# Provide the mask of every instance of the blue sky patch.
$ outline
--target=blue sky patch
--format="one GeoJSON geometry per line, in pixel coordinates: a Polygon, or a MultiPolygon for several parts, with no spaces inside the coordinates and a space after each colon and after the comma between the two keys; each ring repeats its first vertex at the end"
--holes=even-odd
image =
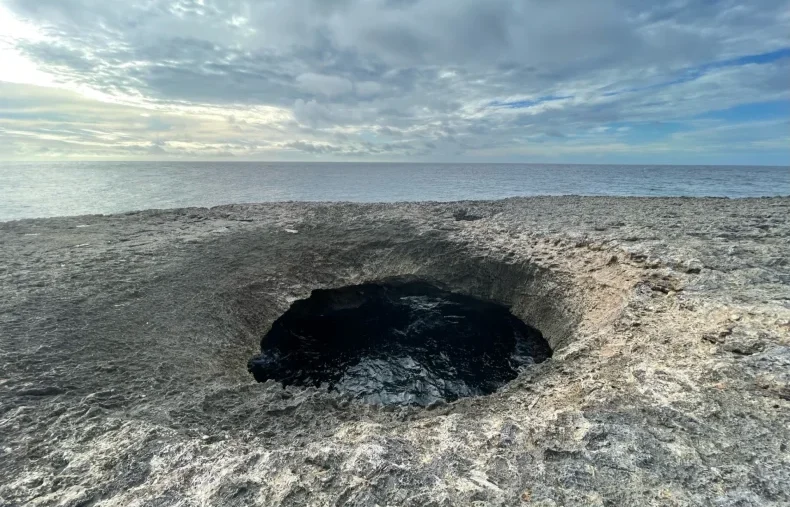
{"type": "Polygon", "coordinates": [[[698,118],[705,119],[715,119],[730,122],[738,122],[763,120],[784,119],[790,120],[790,101],[769,101],[767,102],[758,102],[743,104],[728,108],[709,112],[698,116],[698,118]]]}
{"type": "Polygon", "coordinates": [[[528,108],[542,103],[556,101],[571,98],[573,96],[564,96],[548,95],[532,100],[525,100],[505,102],[499,101],[492,101],[488,106],[495,107],[506,108],[513,109],[528,108]]]}

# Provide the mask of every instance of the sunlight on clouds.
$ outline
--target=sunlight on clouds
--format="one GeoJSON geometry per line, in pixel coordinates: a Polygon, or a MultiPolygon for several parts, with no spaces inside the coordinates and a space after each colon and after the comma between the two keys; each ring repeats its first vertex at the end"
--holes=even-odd
{"type": "MultiPolygon", "coordinates": [[[[54,86],[55,83],[51,75],[40,71],[35,63],[32,62],[12,48],[6,47],[0,41],[0,81],[41,86],[54,86]]],[[[0,32],[3,28],[0,25],[0,32]]]]}
{"type": "Polygon", "coordinates": [[[15,47],[15,42],[22,39],[34,41],[41,40],[42,36],[34,26],[20,21],[6,8],[0,3],[0,81],[4,81],[42,86],[50,86],[54,84],[53,77],[39,70],[38,66],[20,53],[15,47]]]}
{"type": "Polygon", "coordinates": [[[82,0],[0,0],[0,138],[2,158],[197,158],[206,157],[407,160],[573,160],[610,155],[612,160],[662,160],[663,152],[698,153],[709,161],[726,162],[731,154],[741,152],[779,161],[790,160],[790,150],[780,146],[787,136],[787,125],[758,126],[748,114],[755,102],[790,103],[786,77],[790,71],[790,18],[780,2],[754,3],[732,0],[727,7],[703,0],[658,5],[631,0],[610,0],[594,5],[586,0],[570,0],[566,3],[459,0],[383,0],[228,2],[209,0],[173,0],[109,2],[82,0]],[[711,122],[702,116],[735,107],[741,116],[711,122]]]}

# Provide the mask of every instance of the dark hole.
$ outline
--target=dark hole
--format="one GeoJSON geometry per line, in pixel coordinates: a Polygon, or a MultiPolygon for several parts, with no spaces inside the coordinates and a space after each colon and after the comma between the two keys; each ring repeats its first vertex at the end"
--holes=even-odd
{"type": "Polygon", "coordinates": [[[262,353],[250,360],[248,367],[259,383],[272,378],[284,385],[317,386],[326,383],[330,389],[346,393],[372,403],[428,405],[439,400],[452,401],[461,397],[489,394],[517,376],[520,367],[543,361],[551,356],[551,349],[541,333],[513,316],[505,306],[440,289],[426,282],[396,280],[324,290],[315,290],[308,299],[295,301],[287,312],[275,321],[261,343],[262,353]]]}

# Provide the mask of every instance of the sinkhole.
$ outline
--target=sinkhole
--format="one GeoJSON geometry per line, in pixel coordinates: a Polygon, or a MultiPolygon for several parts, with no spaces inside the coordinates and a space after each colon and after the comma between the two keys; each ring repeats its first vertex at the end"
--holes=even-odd
{"type": "Polygon", "coordinates": [[[520,368],[544,361],[552,355],[550,346],[539,331],[518,319],[503,305],[444,290],[425,281],[397,279],[331,289],[314,290],[309,298],[295,301],[289,309],[273,323],[261,342],[261,353],[249,361],[248,368],[258,382],[274,380],[285,385],[325,387],[374,404],[427,406],[438,401],[452,401],[462,397],[490,394],[517,376],[520,368]]]}

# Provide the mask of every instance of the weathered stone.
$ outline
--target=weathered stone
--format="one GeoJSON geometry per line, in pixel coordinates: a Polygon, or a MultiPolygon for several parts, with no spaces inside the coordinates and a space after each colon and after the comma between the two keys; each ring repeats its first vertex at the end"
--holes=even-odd
{"type": "Polygon", "coordinates": [[[286,203],[0,222],[0,505],[70,505],[376,505],[789,505],[790,480],[787,453],[790,436],[790,222],[773,220],[769,235],[754,225],[790,214],[790,199],[671,199],[543,197],[492,202],[375,204],[286,203]],[[494,393],[422,407],[377,407],[326,389],[254,382],[245,368],[273,321],[314,290],[346,286],[410,274],[449,290],[506,305],[516,317],[539,328],[554,350],[553,358],[529,367],[494,393]],[[460,209],[477,220],[454,219],[460,209]]]}

